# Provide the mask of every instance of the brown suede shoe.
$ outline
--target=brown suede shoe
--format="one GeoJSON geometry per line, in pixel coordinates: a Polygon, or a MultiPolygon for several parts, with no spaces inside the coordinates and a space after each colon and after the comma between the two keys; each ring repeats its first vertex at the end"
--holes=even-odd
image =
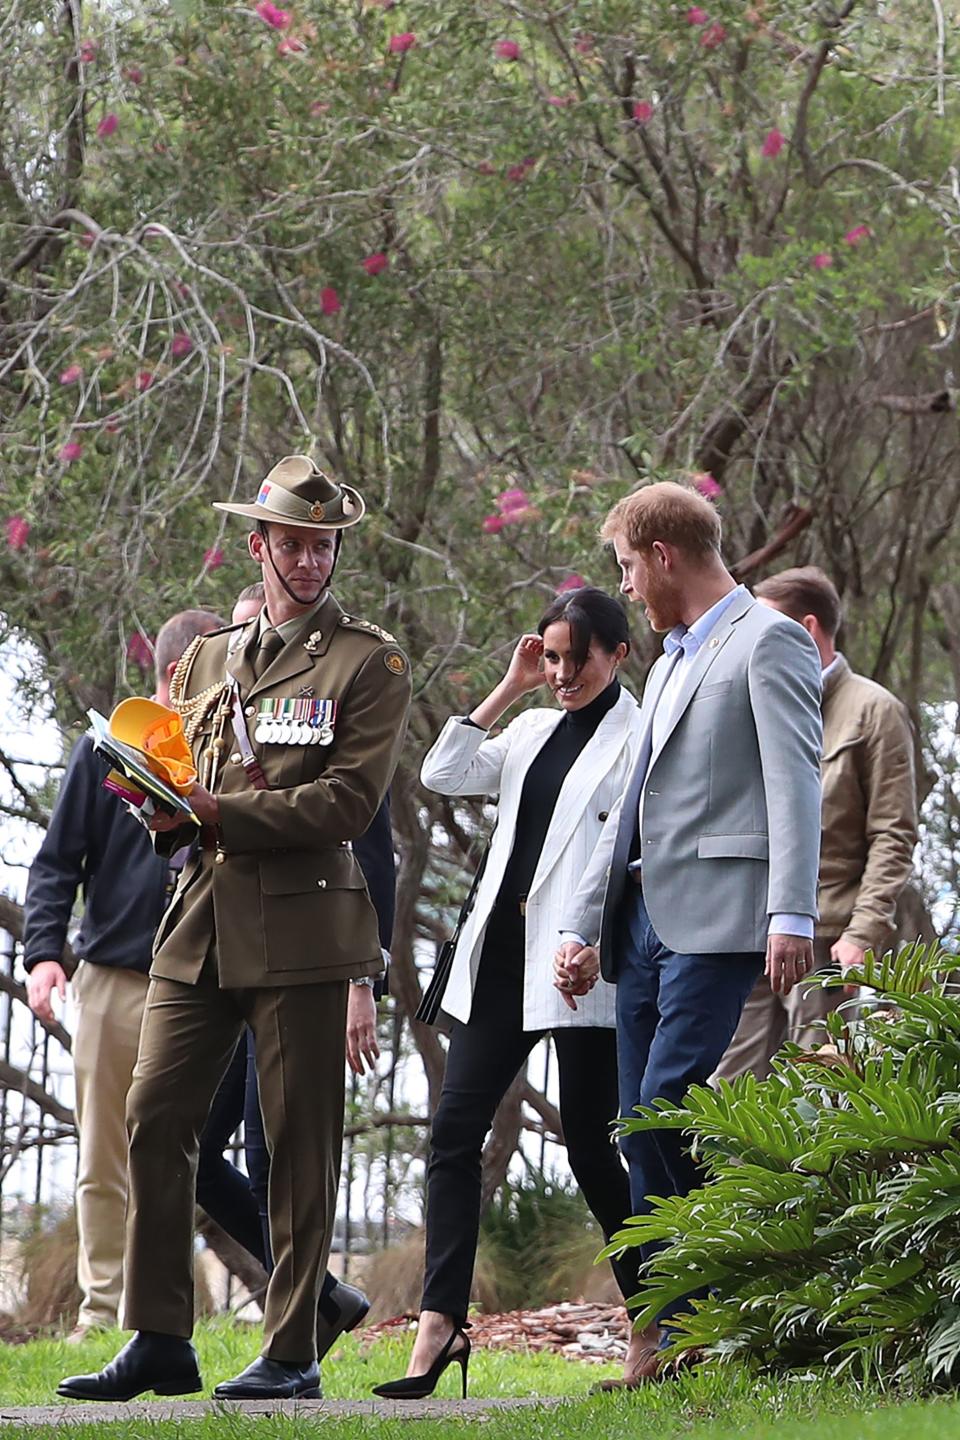
{"type": "Polygon", "coordinates": [[[640,1389],[650,1383],[677,1378],[682,1371],[690,1369],[701,1363],[705,1357],[703,1347],[696,1347],[674,1354],[672,1348],[651,1348],[642,1352],[637,1364],[629,1376],[607,1379],[592,1387],[591,1394],[640,1389]]]}
{"type": "Polygon", "coordinates": [[[660,1378],[662,1363],[663,1351],[651,1346],[650,1348],[642,1351],[636,1365],[628,1376],[607,1378],[591,1388],[590,1394],[596,1394],[638,1389],[660,1378]]]}

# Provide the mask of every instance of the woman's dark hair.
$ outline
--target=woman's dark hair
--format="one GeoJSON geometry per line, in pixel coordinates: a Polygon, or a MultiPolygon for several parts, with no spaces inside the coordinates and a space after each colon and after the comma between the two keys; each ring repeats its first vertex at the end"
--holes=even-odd
{"type": "Polygon", "coordinates": [[[549,626],[558,622],[568,623],[571,632],[572,650],[577,672],[584,666],[593,639],[608,654],[612,654],[622,642],[630,649],[630,638],[625,612],[619,601],[598,588],[583,587],[557,597],[548,607],[536,627],[541,638],[549,626]]]}

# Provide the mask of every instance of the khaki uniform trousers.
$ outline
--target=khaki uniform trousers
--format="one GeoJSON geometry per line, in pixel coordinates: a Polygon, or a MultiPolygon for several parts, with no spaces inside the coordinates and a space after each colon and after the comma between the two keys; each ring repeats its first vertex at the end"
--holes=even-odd
{"type": "Polygon", "coordinates": [[[275,1266],[265,1295],[263,1355],[285,1363],[306,1363],[315,1357],[318,1290],[325,1270],[332,1235],[340,1170],[343,1125],[347,980],[283,987],[220,990],[215,952],[210,951],[196,985],[159,978],[150,981],[138,1059],[128,1099],[129,1185],[125,1259],[127,1328],[190,1337],[194,1318],[193,1275],[194,1200],[199,1136],[245,1024],[254,1031],[261,1107],[270,1162],[269,1221],[275,1266]]]}
{"type": "Polygon", "coordinates": [[[73,1057],[78,1137],[78,1164],[76,1204],[79,1243],[77,1276],[82,1298],[77,1323],[80,1327],[109,1328],[118,1323],[123,1287],[123,1235],[127,1193],[127,1137],[124,1108],[137,1056],[142,1016],[149,978],[140,971],[81,962],[71,980],[74,1009],[73,1057]]]}
{"type": "MultiPolygon", "coordinates": [[[[827,1042],[825,1017],[848,998],[841,987],[829,990],[803,983],[794,987],[786,997],[773,993],[765,975],[761,975],[746,1003],[737,1030],[710,1083],[720,1079],[732,1080],[749,1071],[759,1079],[766,1079],[771,1072],[771,1060],[787,1040],[808,1050],[827,1042]]],[[[829,951],[836,941],[818,938],[814,943],[814,971],[834,966],[829,951]]]]}

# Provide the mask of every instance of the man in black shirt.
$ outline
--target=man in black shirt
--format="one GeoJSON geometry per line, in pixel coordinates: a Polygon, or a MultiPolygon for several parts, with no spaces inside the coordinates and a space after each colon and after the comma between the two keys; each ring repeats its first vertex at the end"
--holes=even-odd
{"type": "MultiPolygon", "coordinates": [[[[89,1330],[116,1326],[121,1299],[127,1155],[125,1103],[136,1055],[154,936],[168,899],[169,863],[156,855],[148,832],[128,813],[120,799],[102,787],[105,769],[86,734],[74,745],[48,829],[30,871],[25,904],[24,958],[30,1007],[41,1020],[53,1020],[52,991],[65,999],[67,978],[61,959],[78,887],[83,889],[84,912],[75,948],[81,962],[71,979],[75,1011],[73,1049],[79,1153],[76,1201],[79,1238],[77,1276],[83,1299],[71,1341],[80,1341],[89,1330]]],[[[189,610],[173,616],[160,630],[155,646],[156,700],[167,705],[169,680],[183,651],[195,636],[220,627],[223,622],[209,611],[189,610]]]]}

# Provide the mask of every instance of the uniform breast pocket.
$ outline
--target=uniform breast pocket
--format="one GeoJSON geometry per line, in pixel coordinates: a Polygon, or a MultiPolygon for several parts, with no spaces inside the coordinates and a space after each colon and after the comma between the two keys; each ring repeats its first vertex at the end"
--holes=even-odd
{"type": "Polygon", "coordinates": [[[367,894],[364,876],[352,851],[341,846],[316,852],[281,852],[260,858],[259,867],[266,964],[267,971],[309,970],[342,965],[356,958],[364,961],[377,951],[375,916],[367,894]]]}

